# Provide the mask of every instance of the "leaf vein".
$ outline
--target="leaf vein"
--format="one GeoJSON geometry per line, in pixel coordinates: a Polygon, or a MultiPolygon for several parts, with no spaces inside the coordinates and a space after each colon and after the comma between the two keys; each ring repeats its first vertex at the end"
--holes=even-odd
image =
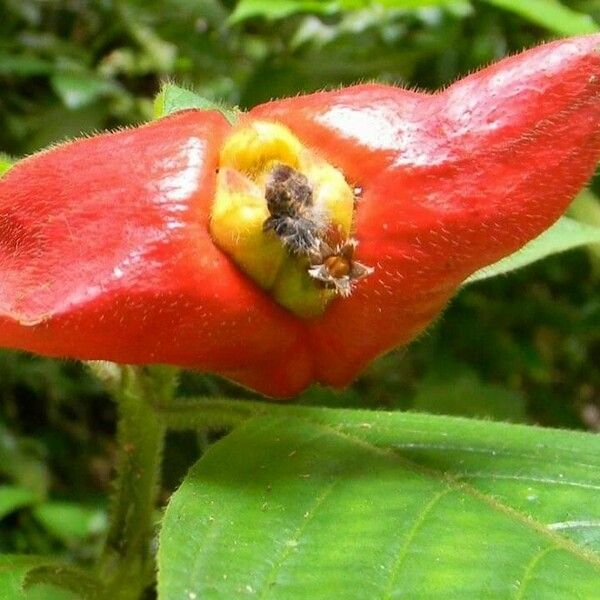
{"type": "Polygon", "coordinates": [[[531,579],[534,570],[543,558],[552,552],[561,549],[554,545],[550,545],[537,551],[528,562],[515,590],[514,600],[523,600],[525,591],[527,585],[531,579]]]}
{"type": "Polygon", "coordinates": [[[334,435],[348,440],[357,446],[368,449],[378,454],[392,457],[409,468],[414,472],[432,479],[444,481],[454,489],[463,491],[478,500],[485,503],[493,509],[518,521],[523,525],[550,540],[557,546],[564,549],[580,559],[591,564],[596,568],[600,569],[600,557],[594,552],[582,548],[569,539],[558,534],[553,530],[548,529],[546,525],[504,503],[469,484],[459,480],[447,472],[424,466],[405,457],[399,456],[397,452],[389,448],[383,448],[364,438],[340,430],[314,419],[302,417],[306,421],[334,435]]]}
{"type": "MultiPolygon", "coordinates": [[[[293,538],[296,542],[300,539],[306,528],[313,519],[318,510],[323,504],[339,480],[338,478],[327,485],[316,498],[315,502],[305,513],[302,521],[294,531],[293,538]]],[[[275,582],[277,574],[289,556],[293,548],[291,545],[285,545],[283,549],[266,578],[261,593],[260,598],[265,598],[268,593],[275,582]]]]}
{"type": "Polygon", "coordinates": [[[455,491],[449,487],[445,488],[433,496],[433,497],[422,509],[417,515],[411,528],[407,534],[404,542],[399,549],[397,558],[390,572],[390,575],[383,598],[387,599],[391,598],[394,585],[403,562],[408,553],[408,551],[414,540],[417,533],[424,523],[435,505],[445,496],[449,493],[455,491]]]}
{"type": "Polygon", "coordinates": [[[561,479],[557,479],[531,476],[513,475],[499,473],[473,472],[464,471],[459,473],[460,478],[467,478],[509,480],[532,482],[551,485],[577,487],[578,488],[596,490],[600,491],[600,485],[596,485],[592,484],[561,479]]]}

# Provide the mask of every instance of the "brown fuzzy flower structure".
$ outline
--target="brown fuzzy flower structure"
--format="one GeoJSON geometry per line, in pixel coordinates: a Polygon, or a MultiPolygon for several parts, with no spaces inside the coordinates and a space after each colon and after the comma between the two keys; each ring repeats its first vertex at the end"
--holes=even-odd
{"type": "Polygon", "coordinates": [[[308,272],[310,276],[324,283],[327,288],[334,290],[343,297],[351,296],[353,284],[373,273],[373,269],[353,259],[358,242],[351,238],[345,242],[333,248],[321,240],[318,255],[313,258],[313,262],[308,272]]]}

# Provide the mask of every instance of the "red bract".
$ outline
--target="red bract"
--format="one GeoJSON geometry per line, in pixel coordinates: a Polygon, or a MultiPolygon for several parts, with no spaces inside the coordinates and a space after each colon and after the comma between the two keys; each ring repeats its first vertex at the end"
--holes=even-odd
{"type": "Polygon", "coordinates": [[[302,319],[278,304],[215,245],[208,229],[220,151],[231,127],[216,111],[184,111],[141,127],[68,143],[21,161],[0,182],[0,344],[49,355],[132,363],[168,363],[215,372],[272,396],[290,396],[314,381],[337,386],[346,385],[370,359],[413,338],[431,322],[467,275],[514,251],[553,223],[592,173],[600,154],[600,35],[554,42],[505,60],[464,79],[440,93],[429,95],[373,84],[261,104],[241,118],[241,126],[255,120],[283,123],[303,144],[340,170],[350,185],[363,189],[354,215],[353,234],[358,242],[356,258],[374,269],[348,298],[336,297],[320,316],[302,319]]]}

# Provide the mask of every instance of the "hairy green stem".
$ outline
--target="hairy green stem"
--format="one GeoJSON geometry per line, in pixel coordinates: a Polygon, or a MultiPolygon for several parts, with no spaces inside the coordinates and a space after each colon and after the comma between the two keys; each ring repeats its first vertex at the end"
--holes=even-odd
{"type": "Polygon", "coordinates": [[[193,398],[191,399],[178,399],[169,405],[158,409],[158,413],[169,430],[177,430],[231,429],[241,424],[252,417],[279,412],[281,407],[276,404],[271,404],[253,401],[242,400],[206,398],[193,398]]]}
{"type": "Polygon", "coordinates": [[[166,431],[188,429],[206,430],[234,428],[250,418],[264,414],[278,413],[282,407],[268,403],[207,398],[173,400],[177,371],[168,367],[122,367],[111,363],[95,362],[88,364],[97,377],[101,379],[117,401],[118,409],[117,440],[118,444],[117,473],[110,513],[110,525],[104,548],[99,560],[96,571],[102,590],[94,596],[95,600],[140,600],[148,587],[153,583],[155,568],[153,545],[156,507],[160,484],[161,461],[166,431]]]}
{"type": "Polygon", "coordinates": [[[157,497],[159,491],[161,460],[166,428],[155,406],[166,406],[170,401],[174,390],[175,371],[159,368],[144,368],[122,367],[120,380],[113,390],[118,406],[119,417],[117,430],[118,452],[117,473],[114,496],[110,514],[110,525],[104,549],[98,565],[98,575],[105,588],[98,600],[138,600],[152,581],[154,573],[154,561],[152,545],[157,497]]]}

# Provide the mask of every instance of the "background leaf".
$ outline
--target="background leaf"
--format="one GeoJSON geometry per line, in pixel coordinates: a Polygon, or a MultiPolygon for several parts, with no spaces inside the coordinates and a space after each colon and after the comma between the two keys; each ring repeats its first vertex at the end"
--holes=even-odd
{"type": "Polygon", "coordinates": [[[20,488],[31,490],[39,498],[45,497],[49,486],[49,473],[44,463],[27,451],[26,444],[10,431],[0,421],[0,475],[9,479],[20,488]]]}
{"type": "Polygon", "coordinates": [[[51,85],[66,107],[74,110],[82,108],[91,104],[102,97],[115,92],[117,87],[113,82],[102,79],[91,73],[81,72],[57,72],[51,78],[51,85]]]}
{"type": "MultiPolygon", "coordinates": [[[[233,23],[256,17],[260,17],[274,20],[284,18],[302,12],[310,12],[324,14],[331,14],[346,10],[354,10],[367,8],[373,4],[370,0],[279,0],[275,3],[271,0],[240,0],[230,18],[233,23]]],[[[450,0],[381,0],[377,3],[380,7],[393,8],[412,9],[422,7],[442,6],[459,3],[450,0]]]]}
{"type": "MultiPolygon", "coordinates": [[[[560,35],[581,35],[598,31],[598,27],[591,17],[566,6],[558,0],[481,0],[481,1],[516,14],[525,19],[560,35]]],[[[364,0],[339,0],[335,1],[295,0],[281,0],[274,2],[267,0],[240,0],[230,18],[231,23],[237,23],[251,18],[258,17],[274,20],[280,19],[303,12],[310,12],[324,14],[333,14],[343,11],[366,9],[374,3],[364,0]]],[[[381,0],[376,4],[380,7],[400,9],[410,9],[430,7],[450,7],[457,11],[461,5],[463,11],[468,10],[468,3],[449,0],[381,0]]]]}
{"type": "Polygon", "coordinates": [[[154,103],[154,116],[157,118],[182,110],[195,108],[203,110],[216,110],[222,113],[230,123],[234,123],[237,117],[235,110],[226,108],[208,99],[201,96],[190,90],[185,89],[173,84],[166,84],[161,90],[154,103]]]}
{"type": "MultiPolygon", "coordinates": [[[[581,222],[600,229],[600,198],[589,189],[584,189],[576,198],[570,206],[568,210],[568,215],[581,222]]],[[[600,280],[600,243],[592,243],[586,248],[592,267],[595,278],[600,280]]]]}
{"type": "Polygon", "coordinates": [[[549,256],[579,247],[600,242],[600,228],[576,221],[567,217],[563,217],[543,233],[515,253],[472,274],[465,282],[466,284],[497,276],[526,266],[549,256]]]}
{"type": "Polygon", "coordinates": [[[489,4],[513,12],[530,21],[560,35],[583,35],[596,32],[600,29],[591,16],[578,12],[566,6],[557,0],[482,0],[489,4]]]}
{"type": "Polygon", "coordinates": [[[36,502],[39,498],[35,493],[28,489],[22,487],[11,485],[0,485],[0,519],[13,512],[36,502]]]}
{"type": "Polygon", "coordinates": [[[286,407],[286,416],[255,417],[214,445],[189,473],[167,508],[159,544],[159,599],[180,598],[230,599],[252,596],[282,600],[300,598],[500,598],[594,598],[600,585],[600,438],[589,435],[500,424],[410,414],[339,411],[286,407]]]}
{"type": "Polygon", "coordinates": [[[474,370],[467,365],[456,362],[451,359],[436,362],[427,374],[419,381],[411,408],[420,412],[494,419],[504,421],[525,422],[525,399],[523,395],[500,386],[482,381],[474,370]]]}
{"type": "Polygon", "coordinates": [[[77,503],[52,501],[44,503],[36,507],[33,512],[36,519],[49,532],[67,545],[85,540],[86,538],[103,534],[107,528],[107,519],[106,512],[97,508],[87,507],[77,503]]]}
{"type": "Polygon", "coordinates": [[[0,598],[8,600],[79,600],[78,596],[66,590],[62,590],[50,585],[44,584],[29,588],[25,591],[23,587],[27,575],[31,570],[48,565],[51,561],[43,557],[16,555],[0,555],[0,598]]]}
{"type": "Polygon", "coordinates": [[[9,157],[7,155],[0,153],[0,176],[2,176],[12,165],[14,161],[9,157]]]}

